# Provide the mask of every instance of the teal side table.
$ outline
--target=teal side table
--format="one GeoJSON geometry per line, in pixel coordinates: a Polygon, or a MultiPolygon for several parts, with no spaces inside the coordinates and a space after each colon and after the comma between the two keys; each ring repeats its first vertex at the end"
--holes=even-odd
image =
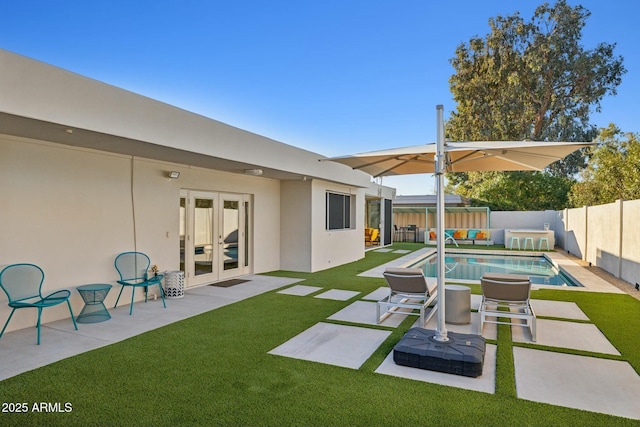
{"type": "Polygon", "coordinates": [[[86,304],[76,319],[77,322],[82,323],[95,323],[105,321],[111,318],[111,317],[103,302],[112,287],[112,284],[90,284],[77,287],[77,289],[86,304]]]}

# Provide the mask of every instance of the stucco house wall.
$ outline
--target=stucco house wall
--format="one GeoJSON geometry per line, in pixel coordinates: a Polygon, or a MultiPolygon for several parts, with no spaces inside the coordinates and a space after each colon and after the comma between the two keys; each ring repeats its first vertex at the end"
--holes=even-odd
{"type": "Polygon", "coordinates": [[[551,228],[555,224],[556,216],[556,211],[549,210],[545,211],[491,211],[491,228],[504,229],[542,229],[545,223],[549,223],[551,228]]]}
{"type": "Polygon", "coordinates": [[[322,270],[357,260],[364,256],[364,189],[357,189],[345,186],[315,180],[312,184],[311,221],[312,239],[315,243],[311,253],[312,271],[322,270]],[[336,193],[349,194],[355,198],[355,209],[350,216],[355,223],[355,228],[341,230],[326,230],[326,214],[325,207],[327,190],[336,193]]]}
{"type": "Polygon", "coordinates": [[[621,200],[612,205],[602,205],[589,207],[588,211],[586,229],[586,235],[588,238],[585,255],[587,260],[596,260],[595,264],[607,271],[616,271],[619,261],[620,241],[621,237],[620,230],[620,217],[621,200]]]}
{"type": "MultiPolygon", "coordinates": [[[[252,194],[253,209],[261,214],[254,216],[254,227],[261,231],[253,234],[253,246],[252,271],[257,273],[280,269],[280,255],[277,249],[280,245],[279,216],[280,183],[276,180],[245,176],[196,168],[187,168],[162,162],[8,136],[0,135],[0,192],[6,202],[0,223],[0,268],[10,264],[24,262],[38,264],[45,272],[44,293],[89,283],[111,283],[118,289],[113,261],[118,253],[136,249],[146,253],[162,271],[179,269],[179,205],[180,189],[184,187],[197,189],[252,194]],[[165,171],[182,169],[180,180],[168,180],[165,171]]],[[[35,311],[18,310],[9,325],[9,330],[32,325],[35,311]]],[[[44,322],[68,316],[65,306],[44,310],[44,322]]],[[[79,312],[84,304],[74,291],[72,301],[74,311],[79,312]]],[[[105,302],[107,306],[114,305],[117,292],[112,291],[105,302]]],[[[0,299],[3,315],[6,308],[6,296],[2,294],[0,299]]]]}
{"type": "Polygon", "coordinates": [[[364,198],[365,190],[336,184],[321,180],[307,180],[305,181],[287,181],[282,183],[281,228],[281,269],[287,270],[316,272],[364,257],[364,198]],[[344,230],[326,230],[326,196],[327,192],[352,195],[355,209],[352,213],[352,228],[344,230]]]}
{"type": "Polygon", "coordinates": [[[623,201],[623,210],[626,214],[622,216],[621,241],[621,256],[620,271],[617,275],[631,284],[640,283],[640,233],[637,232],[638,228],[638,221],[640,221],[640,200],[623,201]]]}
{"type": "MultiPolygon", "coordinates": [[[[116,285],[104,303],[113,306],[119,290],[113,260],[118,253],[136,249],[148,254],[161,271],[180,269],[180,197],[186,190],[237,194],[250,201],[250,263],[241,273],[259,273],[281,269],[317,271],[364,257],[364,198],[368,191],[377,191],[369,175],[332,162],[319,161],[323,156],[266,138],[184,110],[0,49],[0,193],[4,202],[0,224],[0,268],[13,263],[28,262],[41,266],[45,272],[44,293],[89,283],[111,283],[116,285]],[[327,190],[352,195],[354,201],[352,229],[328,232],[325,227],[327,190]],[[180,171],[180,179],[168,179],[168,171],[180,171]],[[249,169],[260,169],[257,176],[244,173],[249,169]]],[[[33,326],[36,318],[27,310],[17,311],[7,330],[33,326]]],[[[44,323],[69,316],[64,306],[44,311],[44,323]]],[[[77,292],[73,292],[72,307],[78,314],[83,304],[77,292]]],[[[5,295],[0,295],[0,318],[8,314],[5,295]]]]}
{"type": "Polygon", "coordinates": [[[313,247],[311,214],[312,210],[311,198],[311,180],[285,181],[281,184],[280,227],[280,239],[281,269],[295,271],[312,271],[312,260],[310,255],[313,247]]]}
{"type": "Polygon", "coordinates": [[[582,208],[565,209],[564,227],[565,233],[565,244],[564,249],[578,257],[582,258],[585,256],[584,251],[587,246],[587,210],[582,208]]]}
{"type": "Polygon", "coordinates": [[[635,231],[640,220],[640,200],[618,200],[614,202],[600,205],[566,209],[558,211],[520,212],[492,212],[492,227],[540,229],[541,222],[549,223],[556,236],[556,246],[634,285],[640,282],[640,234],[635,231]]]}

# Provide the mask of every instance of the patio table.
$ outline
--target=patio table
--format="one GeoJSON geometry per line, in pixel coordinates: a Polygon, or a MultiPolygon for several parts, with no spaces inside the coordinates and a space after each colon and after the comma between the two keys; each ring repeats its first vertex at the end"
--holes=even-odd
{"type": "Polygon", "coordinates": [[[112,284],[90,284],[77,287],[77,289],[86,304],[76,319],[77,322],[82,323],[95,323],[105,321],[111,318],[111,317],[103,302],[112,287],[112,284]]]}

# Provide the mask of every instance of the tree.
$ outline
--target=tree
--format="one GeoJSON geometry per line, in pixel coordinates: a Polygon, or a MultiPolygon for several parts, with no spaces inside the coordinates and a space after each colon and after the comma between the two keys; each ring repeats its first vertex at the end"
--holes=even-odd
{"type": "MultiPolygon", "coordinates": [[[[526,22],[517,12],[508,17],[498,16],[489,20],[490,32],[485,38],[475,37],[468,42],[459,45],[451,62],[456,71],[449,81],[457,107],[447,124],[447,138],[460,141],[503,140],[540,140],[591,141],[597,134],[595,127],[589,123],[590,111],[601,111],[600,101],[607,95],[614,95],[624,73],[623,58],[614,54],[615,44],[600,43],[596,48],[587,51],[581,44],[582,31],[590,12],[581,6],[571,7],[563,0],[559,0],[553,7],[546,3],[537,8],[532,19],[526,22]]],[[[584,167],[584,155],[579,152],[549,166],[546,174],[532,179],[556,177],[571,177],[584,167]]],[[[468,180],[480,183],[485,175],[488,183],[519,178],[519,174],[501,173],[506,177],[496,180],[496,173],[448,174],[449,181],[454,188],[468,180]]],[[[563,208],[560,199],[554,208],[563,208]]]]}
{"type": "Polygon", "coordinates": [[[610,203],[618,199],[627,200],[640,199],[640,138],[638,134],[628,133],[624,134],[613,123],[602,129],[598,137],[598,144],[587,153],[589,161],[587,166],[581,173],[581,181],[574,184],[569,195],[570,206],[577,207],[610,203]]]}
{"type": "Polygon", "coordinates": [[[473,206],[486,206],[493,210],[537,210],[556,209],[560,206],[566,207],[568,203],[568,194],[576,180],[570,178],[555,176],[547,172],[512,172],[508,174],[496,172],[470,173],[467,180],[456,187],[456,192],[463,196],[471,198],[473,206]]]}

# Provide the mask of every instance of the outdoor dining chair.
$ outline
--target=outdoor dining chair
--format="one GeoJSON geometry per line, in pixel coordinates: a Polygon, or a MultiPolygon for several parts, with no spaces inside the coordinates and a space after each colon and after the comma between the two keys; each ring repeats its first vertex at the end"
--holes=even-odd
{"type": "MultiPolygon", "coordinates": [[[[151,286],[158,286],[159,291],[163,304],[164,308],[166,308],[163,289],[161,284],[163,277],[162,273],[149,278],[148,272],[150,265],[150,258],[145,254],[141,252],[125,252],[118,255],[115,259],[114,265],[121,279],[116,281],[122,286],[114,307],[116,308],[124,287],[131,287],[132,291],[130,307],[130,316],[132,313],[136,288],[147,288],[151,286]]],[[[145,291],[145,304],[147,301],[148,293],[145,291]]]]}
{"type": "Polygon", "coordinates": [[[0,273],[0,286],[8,297],[8,304],[12,310],[0,334],[1,339],[9,322],[14,314],[15,310],[25,308],[37,308],[38,312],[37,323],[37,344],[40,345],[40,335],[41,315],[44,308],[54,306],[66,302],[71,316],[72,321],[76,330],[78,329],[72,309],[69,300],[71,293],[69,290],[60,290],[52,293],[46,296],[42,296],[42,285],[44,281],[44,273],[42,269],[36,265],[25,263],[8,265],[0,273]]]}

